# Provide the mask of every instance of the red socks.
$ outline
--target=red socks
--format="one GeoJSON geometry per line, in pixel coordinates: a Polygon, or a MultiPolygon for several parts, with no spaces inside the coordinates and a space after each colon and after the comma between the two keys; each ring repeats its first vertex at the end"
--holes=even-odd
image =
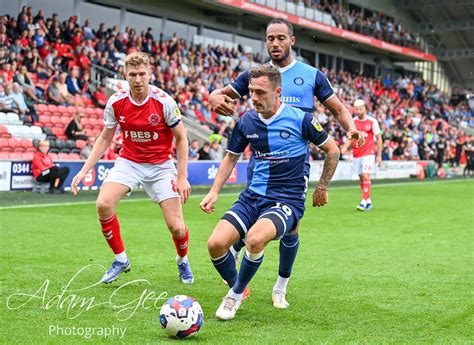
{"type": "Polygon", "coordinates": [[[364,199],[365,200],[370,198],[371,185],[371,181],[369,180],[364,180],[361,185],[362,193],[362,199],[364,199]]]}
{"type": "Polygon", "coordinates": [[[173,236],[173,240],[175,245],[178,256],[183,257],[187,256],[188,248],[189,233],[187,228],[186,227],[184,237],[178,239],[173,236]]]}
{"type": "Polygon", "coordinates": [[[114,215],[108,219],[104,220],[99,219],[102,228],[102,232],[111,249],[113,250],[114,254],[119,254],[124,252],[124,246],[121,238],[120,231],[120,225],[117,217],[114,212],[114,215]]]}

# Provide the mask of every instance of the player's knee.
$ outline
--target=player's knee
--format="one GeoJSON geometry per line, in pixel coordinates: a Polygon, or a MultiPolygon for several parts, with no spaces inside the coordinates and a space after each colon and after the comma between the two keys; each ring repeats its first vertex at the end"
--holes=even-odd
{"type": "Polygon", "coordinates": [[[186,232],[186,228],[184,224],[180,224],[178,221],[176,224],[169,224],[168,227],[169,230],[173,236],[174,237],[178,239],[184,237],[186,232]]]}
{"type": "Polygon", "coordinates": [[[96,207],[98,212],[101,216],[104,215],[108,215],[114,211],[114,203],[110,200],[106,198],[102,197],[99,197],[96,202],[96,207]]]}
{"type": "Polygon", "coordinates": [[[212,236],[208,239],[207,245],[209,254],[210,254],[212,258],[218,257],[224,254],[226,253],[224,253],[227,249],[224,244],[216,238],[212,236]]]}
{"type": "Polygon", "coordinates": [[[246,246],[247,250],[251,253],[256,253],[260,252],[264,249],[265,245],[265,243],[261,237],[262,236],[254,235],[250,233],[247,238],[246,242],[246,246]]]}

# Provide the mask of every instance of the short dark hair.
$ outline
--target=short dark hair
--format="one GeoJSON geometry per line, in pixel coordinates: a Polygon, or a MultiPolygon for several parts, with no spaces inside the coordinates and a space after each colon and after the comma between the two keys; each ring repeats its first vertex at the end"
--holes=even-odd
{"type": "Polygon", "coordinates": [[[274,66],[270,64],[262,64],[262,65],[249,69],[250,78],[258,78],[264,76],[268,77],[269,80],[273,87],[276,88],[281,86],[281,75],[278,69],[274,66]]]}
{"type": "Polygon", "coordinates": [[[287,20],[283,18],[272,18],[267,24],[266,28],[267,30],[269,26],[273,24],[283,24],[287,26],[289,35],[292,36],[294,35],[294,29],[292,24],[287,20]]]}

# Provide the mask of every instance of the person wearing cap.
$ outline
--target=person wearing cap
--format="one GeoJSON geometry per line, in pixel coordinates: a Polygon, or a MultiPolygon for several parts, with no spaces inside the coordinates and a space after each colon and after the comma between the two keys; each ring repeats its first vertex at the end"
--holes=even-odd
{"type": "Polygon", "coordinates": [[[363,99],[359,99],[354,102],[354,109],[357,116],[353,118],[357,129],[365,134],[365,144],[361,146],[357,146],[353,141],[349,140],[341,147],[342,154],[346,154],[351,144],[353,149],[353,173],[359,175],[361,191],[362,191],[362,199],[357,209],[361,211],[369,211],[372,209],[371,190],[371,173],[375,170],[374,163],[376,162],[378,167],[381,165],[382,157],[382,148],[383,144],[379,125],[376,119],[367,115],[366,103],[363,99]]]}

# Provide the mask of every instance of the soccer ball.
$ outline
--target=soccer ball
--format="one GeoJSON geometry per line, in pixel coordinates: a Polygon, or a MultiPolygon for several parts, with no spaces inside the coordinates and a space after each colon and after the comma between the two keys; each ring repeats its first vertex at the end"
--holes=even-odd
{"type": "Polygon", "coordinates": [[[181,295],[177,295],[167,300],[160,309],[160,322],[162,327],[168,335],[181,338],[188,338],[193,336],[199,331],[203,324],[203,312],[199,303],[192,297],[181,295]]]}

